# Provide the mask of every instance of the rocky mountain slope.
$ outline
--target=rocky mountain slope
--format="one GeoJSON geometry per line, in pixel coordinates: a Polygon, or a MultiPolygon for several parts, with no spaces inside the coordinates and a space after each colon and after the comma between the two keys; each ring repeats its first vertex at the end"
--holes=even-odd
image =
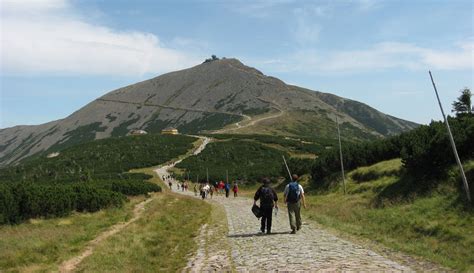
{"type": "Polygon", "coordinates": [[[341,124],[342,134],[347,139],[362,139],[380,137],[395,134],[414,128],[417,124],[386,115],[362,103],[339,97],[331,94],[314,91],[286,84],[279,79],[265,75],[256,69],[246,66],[236,59],[223,59],[204,63],[188,69],[169,73],[113,91],[93,101],[64,119],[59,120],[36,126],[17,126],[0,130],[0,166],[11,164],[31,155],[39,153],[49,153],[78,143],[101,138],[123,136],[133,129],[142,129],[155,134],[165,127],[175,127],[186,133],[208,132],[231,133],[249,133],[274,134],[290,136],[303,136],[334,137],[336,114],[341,124]]]}

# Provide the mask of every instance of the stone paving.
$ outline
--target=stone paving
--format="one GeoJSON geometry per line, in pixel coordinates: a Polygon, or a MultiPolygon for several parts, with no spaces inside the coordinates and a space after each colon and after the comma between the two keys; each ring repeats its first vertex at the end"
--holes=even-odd
{"type": "Polygon", "coordinates": [[[259,235],[260,222],[251,212],[252,200],[245,198],[227,200],[221,199],[220,203],[226,208],[229,230],[229,238],[232,248],[232,257],[238,272],[260,271],[353,271],[412,271],[408,268],[400,265],[364,248],[341,239],[312,225],[304,224],[298,234],[289,234],[290,229],[286,207],[282,206],[275,217],[273,217],[272,234],[268,235],[259,235]]]}
{"type": "MultiPolygon", "coordinates": [[[[259,234],[260,221],[251,213],[252,199],[241,197],[236,198],[219,196],[214,195],[213,199],[205,199],[213,204],[223,206],[225,209],[229,231],[226,239],[231,249],[231,259],[237,272],[257,272],[261,271],[286,272],[332,272],[336,271],[393,272],[414,272],[410,268],[403,266],[372,251],[337,237],[309,223],[303,222],[302,229],[295,234],[290,234],[287,210],[281,204],[276,216],[273,216],[272,234],[268,235],[259,234]]],[[[213,268],[218,269],[228,268],[228,263],[224,268],[221,264],[225,257],[219,256],[220,262],[202,258],[204,250],[201,249],[188,265],[188,269],[199,268],[198,272],[211,272],[213,268]],[[196,265],[196,260],[203,263],[196,265]]],[[[197,243],[203,248],[202,234],[197,243]]],[[[176,191],[193,197],[193,192],[186,192],[176,191]]]]}
{"type": "MultiPolygon", "coordinates": [[[[334,236],[312,224],[303,222],[302,229],[295,234],[290,234],[287,211],[285,206],[281,205],[277,215],[273,215],[272,235],[259,235],[260,221],[251,213],[252,200],[244,197],[228,197],[214,195],[213,199],[205,199],[215,205],[223,207],[227,218],[228,228],[228,236],[219,236],[209,239],[209,226],[204,226],[201,231],[201,235],[196,239],[199,247],[195,256],[191,258],[185,271],[201,272],[226,271],[231,271],[231,263],[237,272],[332,272],[336,271],[353,272],[413,272],[410,268],[401,265],[365,248],[334,236]],[[212,249],[206,249],[209,240],[214,240],[212,249]],[[230,246],[230,257],[226,257],[226,246],[230,246]]],[[[174,191],[194,197],[192,190],[187,192],[177,191],[175,181],[173,181],[174,191]]],[[[160,174],[166,174],[169,166],[165,166],[155,171],[160,174]]]]}

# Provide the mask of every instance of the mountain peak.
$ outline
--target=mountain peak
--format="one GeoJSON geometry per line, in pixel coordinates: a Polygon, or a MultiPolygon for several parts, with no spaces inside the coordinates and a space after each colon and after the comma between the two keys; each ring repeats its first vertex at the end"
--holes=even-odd
{"type": "Polygon", "coordinates": [[[283,135],[293,137],[312,137],[316,136],[330,138],[334,136],[334,120],[338,115],[344,135],[351,139],[363,139],[395,134],[413,128],[415,124],[388,116],[366,105],[345,99],[343,100],[331,94],[322,93],[288,85],[274,77],[266,76],[258,70],[246,65],[236,58],[218,58],[214,57],[194,67],[169,73],[113,91],[95,100],[66,118],[38,126],[24,126],[0,130],[0,166],[16,162],[30,155],[40,152],[55,152],[65,147],[90,140],[127,135],[133,129],[141,129],[151,133],[158,133],[166,127],[173,127],[184,133],[208,132],[283,135]]]}
{"type": "Polygon", "coordinates": [[[255,68],[246,65],[238,59],[236,58],[228,58],[224,57],[222,58],[218,58],[213,55],[216,58],[210,58],[205,60],[202,64],[198,65],[200,67],[204,66],[205,67],[212,67],[216,69],[231,68],[251,73],[255,73],[263,76],[264,74],[260,71],[255,68]]]}

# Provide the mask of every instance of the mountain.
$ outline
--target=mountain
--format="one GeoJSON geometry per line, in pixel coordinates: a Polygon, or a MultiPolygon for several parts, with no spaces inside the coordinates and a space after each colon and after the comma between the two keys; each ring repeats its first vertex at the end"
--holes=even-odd
{"type": "Polygon", "coordinates": [[[11,164],[34,154],[52,152],[79,143],[102,138],[123,136],[133,129],[142,129],[156,134],[166,127],[175,127],[185,133],[207,132],[212,133],[243,133],[309,137],[325,137],[334,138],[336,115],[341,125],[341,133],[345,139],[368,139],[392,135],[414,128],[417,124],[384,114],[362,103],[329,94],[289,85],[278,79],[264,74],[256,69],[246,66],[236,59],[211,60],[191,68],[169,73],[141,82],[115,90],[91,102],[66,118],[35,126],[17,126],[0,130],[0,166],[11,164]]]}

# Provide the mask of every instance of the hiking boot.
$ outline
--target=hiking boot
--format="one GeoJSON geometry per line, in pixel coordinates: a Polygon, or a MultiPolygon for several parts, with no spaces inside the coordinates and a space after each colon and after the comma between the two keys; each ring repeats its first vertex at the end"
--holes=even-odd
{"type": "Polygon", "coordinates": [[[266,234],[271,234],[271,231],[267,231],[266,234]]]}
{"type": "Polygon", "coordinates": [[[294,229],[293,228],[290,234],[296,234],[296,230],[294,229]]]}

